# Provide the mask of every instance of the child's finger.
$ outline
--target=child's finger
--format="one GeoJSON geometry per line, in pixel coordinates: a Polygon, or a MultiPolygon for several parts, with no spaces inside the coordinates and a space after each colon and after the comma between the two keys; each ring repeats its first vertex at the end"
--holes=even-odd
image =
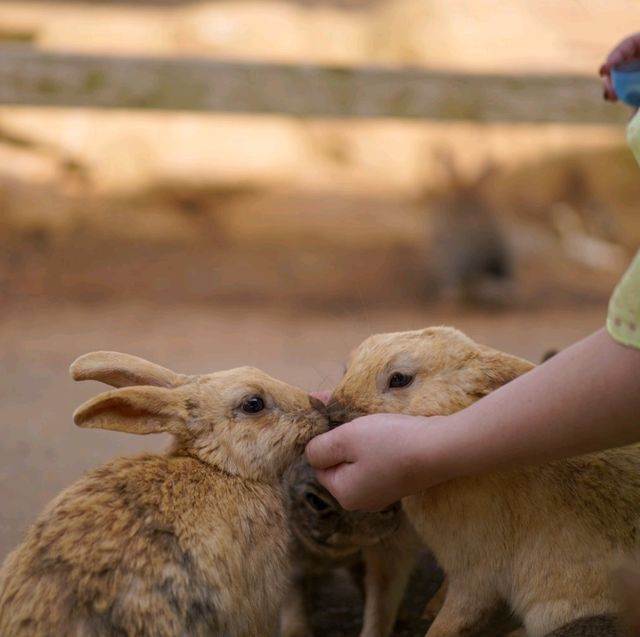
{"type": "Polygon", "coordinates": [[[609,70],[617,65],[630,60],[640,57],[640,34],[635,34],[630,36],[620,43],[607,57],[606,64],[609,70]]]}
{"type": "Polygon", "coordinates": [[[326,469],[342,463],[350,461],[346,448],[343,442],[343,432],[340,428],[317,436],[308,443],[305,450],[305,456],[308,463],[315,469],[326,469]]]}
{"type": "Polygon", "coordinates": [[[320,400],[324,403],[327,404],[331,396],[332,392],[329,390],[323,390],[325,391],[321,391],[311,392],[310,395],[320,400]]]}
{"type": "Polygon", "coordinates": [[[353,471],[354,465],[345,463],[325,469],[315,470],[315,475],[318,480],[338,501],[343,508],[350,511],[362,509],[361,502],[354,485],[354,480],[353,471]]]}
{"type": "Polygon", "coordinates": [[[314,472],[319,483],[336,497],[340,501],[339,495],[337,492],[337,482],[336,477],[341,467],[340,465],[324,469],[315,469],[314,472]]]}
{"type": "Polygon", "coordinates": [[[609,76],[605,76],[603,79],[603,95],[606,100],[615,102],[618,98],[614,88],[611,80],[609,76]]]}

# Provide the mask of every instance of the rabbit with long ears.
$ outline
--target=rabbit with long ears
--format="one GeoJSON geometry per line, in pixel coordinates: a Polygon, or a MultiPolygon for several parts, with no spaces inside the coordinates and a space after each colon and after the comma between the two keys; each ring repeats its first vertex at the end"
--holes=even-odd
{"type": "Polygon", "coordinates": [[[0,636],[5,637],[50,637],[66,635],[77,637],[254,637],[273,633],[289,574],[288,529],[281,483],[284,472],[300,455],[307,440],[328,428],[324,405],[301,390],[274,379],[259,370],[247,367],[200,376],[185,376],[129,355],[100,351],[80,358],[70,368],[75,380],[96,379],[117,387],[85,403],[73,414],[76,425],[141,434],[170,433],[175,441],[167,454],[116,459],[90,472],[54,499],[27,533],[25,541],[9,555],[0,572],[0,636]]]}
{"type": "MultiPolygon", "coordinates": [[[[613,569],[636,549],[637,522],[640,517],[640,446],[636,445],[537,466],[456,479],[403,499],[403,508],[421,538],[432,551],[448,577],[448,586],[444,602],[429,631],[427,637],[459,637],[473,634],[500,601],[506,602],[523,624],[529,637],[542,637],[578,620],[577,631],[595,623],[601,637],[618,635],[612,616],[618,613],[618,596],[613,585],[613,569]]],[[[452,414],[534,367],[529,361],[477,344],[456,329],[437,327],[407,332],[375,335],[364,341],[351,356],[347,370],[328,404],[330,420],[343,422],[369,413],[399,413],[428,416],[452,414]]]]}
{"type": "Polygon", "coordinates": [[[425,195],[427,208],[430,213],[428,220],[430,228],[429,258],[439,296],[454,300],[467,301],[482,301],[510,294],[510,283],[513,277],[513,262],[505,236],[498,222],[496,211],[484,192],[486,183],[496,170],[494,164],[486,163],[474,180],[465,178],[460,173],[450,153],[442,151],[436,154],[436,159],[444,174],[446,189],[436,197],[425,195]]]}
{"type": "Polygon", "coordinates": [[[349,571],[356,586],[363,592],[365,601],[363,624],[360,637],[387,637],[391,634],[408,580],[416,561],[421,544],[398,503],[376,514],[344,510],[337,501],[317,480],[311,468],[304,460],[299,460],[286,475],[287,508],[291,534],[291,550],[293,566],[291,587],[282,608],[280,637],[309,637],[311,633],[305,607],[305,593],[314,577],[343,567],[349,571]]]}

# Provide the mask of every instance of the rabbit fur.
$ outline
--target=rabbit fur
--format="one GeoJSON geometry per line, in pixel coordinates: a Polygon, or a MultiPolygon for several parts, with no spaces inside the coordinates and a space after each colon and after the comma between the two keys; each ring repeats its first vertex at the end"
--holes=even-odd
{"type": "Polygon", "coordinates": [[[640,555],[636,554],[632,559],[628,560],[617,570],[615,581],[620,603],[621,621],[625,637],[638,637],[640,634],[640,608],[639,604],[640,596],[640,555]]]}
{"type": "Polygon", "coordinates": [[[142,434],[171,433],[175,441],[165,455],[147,454],[114,460],[90,472],[56,497],[45,509],[27,533],[25,541],[8,556],[0,572],[0,636],[9,637],[254,637],[274,632],[289,573],[288,538],[282,479],[287,468],[300,456],[308,439],[329,428],[324,405],[301,390],[276,380],[261,371],[247,367],[199,376],[184,376],[138,358],[114,352],[97,352],[80,357],[70,368],[75,380],[95,379],[117,387],[83,404],[73,415],[77,426],[142,434]]]}
{"type": "MultiPolygon", "coordinates": [[[[635,522],[640,516],[640,447],[635,445],[543,465],[453,480],[404,499],[403,508],[417,532],[432,551],[448,577],[448,591],[443,605],[428,632],[428,637],[458,637],[471,634],[501,599],[508,603],[531,637],[541,637],[571,622],[591,616],[615,616],[618,606],[612,580],[612,569],[623,556],[632,554],[637,536],[635,522]]],[[[534,367],[530,362],[475,343],[459,331],[445,326],[415,331],[375,335],[364,341],[351,356],[346,374],[336,388],[328,406],[331,420],[347,421],[364,414],[386,412],[428,416],[451,414],[534,367]],[[396,371],[411,375],[414,381],[406,388],[390,389],[388,379],[396,371]]]]}

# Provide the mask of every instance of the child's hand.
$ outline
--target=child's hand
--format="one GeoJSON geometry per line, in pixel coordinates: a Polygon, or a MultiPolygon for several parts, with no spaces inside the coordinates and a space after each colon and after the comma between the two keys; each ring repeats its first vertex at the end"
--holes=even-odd
{"type": "Polygon", "coordinates": [[[640,33],[636,33],[628,37],[617,45],[609,54],[607,58],[600,68],[599,73],[603,80],[604,97],[608,100],[613,101],[617,101],[617,96],[613,87],[610,75],[611,69],[620,64],[636,59],[640,59],[640,33]]]}
{"type": "Polygon", "coordinates": [[[386,414],[376,414],[355,419],[311,440],[306,449],[306,458],[315,471],[317,478],[336,498],[345,509],[375,511],[382,509],[410,493],[422,490],[425,470],[429,466],[416,453],[426,447],[422,443],[426,430],[432,430],[431,419],[413,416],[386,414]]]}

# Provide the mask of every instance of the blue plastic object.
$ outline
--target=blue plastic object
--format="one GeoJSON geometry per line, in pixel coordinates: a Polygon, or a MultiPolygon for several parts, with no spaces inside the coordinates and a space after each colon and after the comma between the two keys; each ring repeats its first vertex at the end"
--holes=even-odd
{"type": "Polygon", "coordinates": [[[640,60],[634,60],[634,61],[622,64],[612,69],[611,76],[614,89],[619,99],[632,106],[640,107],[640,60]]]}

